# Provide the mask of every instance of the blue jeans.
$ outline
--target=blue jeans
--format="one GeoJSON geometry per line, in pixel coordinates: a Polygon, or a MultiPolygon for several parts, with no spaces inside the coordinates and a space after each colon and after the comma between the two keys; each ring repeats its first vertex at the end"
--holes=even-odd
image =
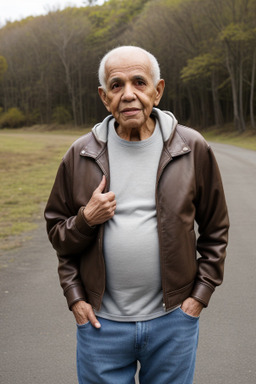
{"type": "Polygon", "coordinates": [[[144,322],[117,322],[99,318],[101,329],[96,329],[89,323],[77,327],[77,368],[79,384],[134,384],[138,360],[141,366],[139,374],[140,384],[192,384],[194,372],[199,328],[199,319],[187,315],[179,308],[164,316],[144,322]]]}

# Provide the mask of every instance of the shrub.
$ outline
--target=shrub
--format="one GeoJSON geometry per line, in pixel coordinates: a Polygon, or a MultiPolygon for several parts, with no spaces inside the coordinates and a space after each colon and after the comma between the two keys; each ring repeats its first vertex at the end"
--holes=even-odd
{"type": "Polygon", "coordinates": [[[39,109],[34,109],[31,111],[27,112],[25,116],[26,116],[26,124],[30,126],[36,124],[40,124],[41,122],[40,113],[39,109]]]}
{"type": "Polygon", "coordinates": [[[63,106],[56,106],[52,114],[53,121],[59,124],[64,124],[68,122],[73,119],[72,118],[70,112],[63,106]]]}
{"type": "Polygon", "coordinates": [[[25,121],[25,117],[22,111],[21,111],[17,108],[11,108],[6,112],[1,114],[0,119],[0,127],[4,127],[13,128],[21,127],[23,125],[25,121]]]}
{"type": "Polygon", "coordinates": [[[0,79],[1,81],[3,77],[5,72],[6,72],[8,67],[6,59],[2,56],[0,56],[0,79]]]}

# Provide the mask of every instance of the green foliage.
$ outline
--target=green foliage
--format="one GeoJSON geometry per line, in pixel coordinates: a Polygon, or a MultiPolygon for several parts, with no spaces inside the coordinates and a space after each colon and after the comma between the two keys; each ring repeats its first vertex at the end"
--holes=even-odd
{"type": "Polygon", "coordinates": [[[54,110],[52,115],[53,121],[59,124],[64,124],[70,122],[72,119],[70,112],[63,106],[57,106],[54,110]]]}
{"type": "Polygon", "coordinates": [[[195,79],[206,78],[210,76],[213,70],[217,68],[220,64],[221,62],[219,57],[215,56],[211,53],[206,53],[197,56],[192,59],[189,59],[186,66],[181,70],[181,77],[184,82],[187,82],[193,79],[195,79]]]}
{"type": "Polygon", "coordinates": [[[231,23],[228,25],[221,31],[220,36],[220,40],[227,40],[235,42],[248,42],[254,39],[255,37],[255,28],[252,30],[249,26],[244,23],[231,23]]]}
{"type": "Polygon", "coordinates": [[[25,113],[26,124],[40,123],[47,124],[52,122],[65,123],[72,118],[76,126],[87,124],[93,121],[98,121],[105,117],[106,112],[98,97],[97,90],[98,85],[97,71],[100,58],[110,49],[120,45],[139,45],[153,53],[158,59],[166,86],[160,108],[172,110],[181,122],[196,126],[210,126],[218,120],[213,116],[222,115],[225,122],[231,121],[234,115],[236,100],[238,114],[247,118],[255,113],[256,103],[255,84],[256,26],[256,0],[109,0],[99,7],[94,0],[85,0],[81,8],[70,6],[63,10],[53,10],[44,16],[28,18],[18,22],[10,23],[0,29],[0,79],[0,105],[5,105],[5,110],[16,105],[25,113]]]}
{"type": "Polygon", "coordinates": [[[0,56],[0,80],[2,79],[4,74],[7,70],[8,67],[6,59],[2,56],[0,56]]]}
{"type": "Polygon", "coordinates": [[[134,17],[139,16],[144,7],[151,0],[109,0],[100,7],[93,7],[89,15],[89,19],[93,26],[93,33],[91,37],[93,42],[98,41],[101,43],[109,38],[109,36],[117,37],[123,30],[127,28],[129,24],[134,18],[134,17]]]}
{"type": "Polygon", "coordinates": [[[172,9],[172,10],[181,6],[182,2],[183,4],[185,3],[189,3],[190,6],[191,0],[161,0],[161,3],[166,7],[168,7],[172,9]]]}
{"type": "Polygon", "coordinates": [[[34,109],[26,113],[26,119],[28,126],[35,124],[40,123],[40,110],[38,108],[34,108],[34,109]]]}
{"type": "Polygon", "coordinates": [[[17,108],[11,108],[6,112],[1,114],[0,119],[0,127],[4,127],[13,128],[21,127],[24,123],[25,121],[25,117],[22,111],[21,111],[17,108]]]}

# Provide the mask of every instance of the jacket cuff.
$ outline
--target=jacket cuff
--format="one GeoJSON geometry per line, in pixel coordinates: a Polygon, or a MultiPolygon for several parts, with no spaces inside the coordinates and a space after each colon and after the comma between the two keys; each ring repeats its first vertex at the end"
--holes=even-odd
{"type": "Polygon", "coordinates": [[[196,283],[194,287],[190,296],[202,303],[205,307],[207,307],[210,300],[211,296],[214,291],[214,289],[213,289],[207,285],[200,283],[196,283]]]}
{"type": "Polygon", "coordinates": [[[96,228],[96,226],[93,227],[88,224],[84,216],[83,211],[85,207],[84,206],[80,208],[77,215],[75,223],[77,230],[84,235],[89,236],[93,234],[96,228]]]}
{"type": "Polygon", "coordinates": [[[64,292],[64,294],[66,298],[69,309],[71,310],[72,305],[76,303],[78,301],[86,301],[85,297],[85,293],[83,287],[79,285],[75,285],[70,287],[64,292]]]}

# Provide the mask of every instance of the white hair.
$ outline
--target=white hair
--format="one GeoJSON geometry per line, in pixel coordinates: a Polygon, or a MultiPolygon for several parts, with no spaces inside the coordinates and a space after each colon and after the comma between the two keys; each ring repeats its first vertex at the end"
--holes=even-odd
{"type": "Polygon", "coordinates": [[[154,85],[156,86],[158,82],[160,79],[160,69],[159,64],[156,58],[151,53],[147,51],[142,48],[135,46],[121,46],[116,48],[115,48],[106,53],[104,57],[102,59],[99,66],[98,75],[99,81],[104,90],[106,90],[106,64],[109,58],[116,53],[127,53],[128,50],[132,53],[130,54],[134,53],[134,49],[144,53],[148,58],[150,62],[151,66],[151,73],[154,85]]]}

